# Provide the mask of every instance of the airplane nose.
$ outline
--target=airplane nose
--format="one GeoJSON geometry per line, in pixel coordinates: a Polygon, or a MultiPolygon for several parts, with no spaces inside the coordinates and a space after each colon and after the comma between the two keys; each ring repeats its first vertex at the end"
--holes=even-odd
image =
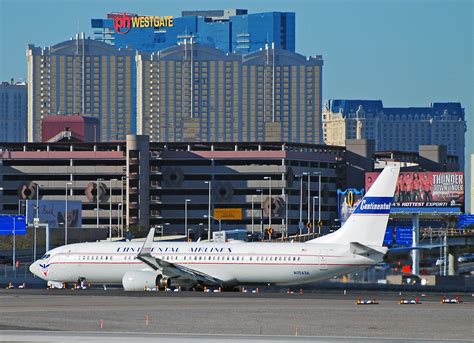
{"type": "Polygon", "coordinates": [[[32,263],[29,268],[30,272],[35,275],[38,276],[40,276],[40,272],[37,260],[36,262],[32,263]]]}

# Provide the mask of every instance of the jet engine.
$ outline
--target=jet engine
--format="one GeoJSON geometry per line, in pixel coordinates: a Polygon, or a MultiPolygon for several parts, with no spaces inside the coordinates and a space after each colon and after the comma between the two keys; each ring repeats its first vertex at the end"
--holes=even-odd
{"type": "Polygon", "coordinates": [[[171,284],[171,280],[163,275],[153,271],[130,271],[125,273],[122,279],[122,284],[125,291],[141,291],[154,288],[163,289],[168,288],[171,284]]]}

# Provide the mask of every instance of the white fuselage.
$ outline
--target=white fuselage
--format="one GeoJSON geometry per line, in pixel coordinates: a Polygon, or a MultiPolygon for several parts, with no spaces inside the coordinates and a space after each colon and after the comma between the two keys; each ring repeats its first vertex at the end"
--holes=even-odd
{"type": "MultiPolygon", "coordinates": [[[[351,253],[348,244],[266,243],[232,243],[200,242],[195,243],[175,242],[154,242],[151,255],[176,265],[180,265],[211,276],[222,281],[227,285],[268,284],[286,285],[307,283],[322,280],[368,267],[381,261],[382,254],[370,258],[351,253]]],[[[143,242],[101,242],[99,243],[82,243],[63,246],[47,252],[47,258],[36,261],[30,268],[32,272],[47,281],[74,282],[84,277],[88,282],[104,284],[120,284],[125,273],[132,271],[152,271],[151,267],[136,258],[143,242]]]]}

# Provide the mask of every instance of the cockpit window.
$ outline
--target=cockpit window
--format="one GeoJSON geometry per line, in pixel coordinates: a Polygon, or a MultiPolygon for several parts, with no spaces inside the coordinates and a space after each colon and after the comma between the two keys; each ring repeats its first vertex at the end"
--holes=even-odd
{"type": "Polygon", "coordinates": [[[50,254],[46,254],[42,256],[41,259],[48,259],[50,256],[50,254]]]}

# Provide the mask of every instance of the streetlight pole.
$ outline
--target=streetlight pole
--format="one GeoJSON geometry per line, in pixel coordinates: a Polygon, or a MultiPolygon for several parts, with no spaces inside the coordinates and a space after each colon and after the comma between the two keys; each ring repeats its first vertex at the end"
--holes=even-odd
{"type": "Polygon", "coordinates": [[[117,220],[119,231],[118,229],[118,234],[121,235],[120,238],[124,238],[123,237],[121,229],[121,219],[120,215],[122,211],[122,203],[118,203],[118,205],[117,220]]]}
{"type": "Polygon", "coordinates": [[[188,220],[187,215],[188,207],[187,203],[191,201],[191,199],[185,199],[185,235],[187,238],[188,232],[188,227],[187,218],[188,220]]]}
{"type": "MultiPolygon", "coordinates": [[[[320,171],[319,175],[318,186],[318,237],[322,236],[321,235],[321,178],[322,176],[320,171]]],[[[313,226],[313,231],[314,229],[314,224],[313,226]]]]}
{"type": "Polygon", "coordinates": [[[64,217],[65,223],[65,230],[64,234],[65,240],[65,245],[67,245],[68,237],[68,185],[72,185],[72,182],[66,182],[66,186],[65,201],[65,219],[64,217]]]}
{"type": "Polygon", "coordinates": [[[308,178],[307,203],[307,225],[309,226],[311,219],[311,173],[308,173],[308,178]]]}
{"type": "Polygon", "coordinates": [[[300,177],[300,196],[299,221],[298,227],[300,236],[301,236],[302,232],[303,223],[302,220],[302,214],[303,210],[302,210],[303,192],[303,175],[306,175],[306,173],[302,173],[299,177],[300,177]]]}
{"type": "Polygon", "coordinates": [[[312,226],[313,232],[314,234],[315,226],[315,203],[316,205],[315,199],[319,197],[316,196],[313,196],[313,204],[312,217],[313,215],[312,226]]]}
{"type": "Polygon", "coordinates": [[[209,181],[205,181],[206,184],[208,184],[208,241],[212,240],[211,239],[211,185],[212,181],[210,179],[209,181]]]}
{"type": "Polygon", "coordinates": [[[257,189],[256,192],[260,193],[260,233],[263,235],[263,201],[263,190],[261,189],[257,189]]]}
{"type": "Polygon", "coordinates": [[[251,231],[253,235],[254,232],[254,197],[256,197],[256,195],[252,195],[252,206],[251,221],[252,219],[251,224],[251,231]]]}
{"type": "Polygon", "coordinates": [[[120,209],[121,207],[120,214],[120,227],[121,235],[122,239],[124,237],[124,233],[123,216],[124,206],[123,206],[124,188],[123,184],[124,182],[124,178],[126,181],[127,177],[128,176],[122,176],[121,179],[121,196],[120,205],[121,203],[120,209]]]}
{"type": "Polygon", "coordinates": [[[117,181],[117,179],[110,179],[109,182],[109,241],[112,241],[112,181],[117,181]]]}
{"type": "Polygon", "coordinates": [[[271,228],[272,210],[272,181],[271,183],[272,179],[271,177],[264,177],[264,179],[269,180],[269,229],[271,228]]]}
{"type": "Polygon", "coordinates": [[[34,223],[34,242],[33,261],[37,260],[36,259],[37,251],[37,225],[39,222],[39,198],[40,186],[41,185],[37,184],[36,201],[36,217],[34,223]]]}
{"type": "Polygon", "coordinates": [[[99,228],[99,209],[100,205],[99,200],[99,182],[103,180],[99,178],[97,179],[96,188],[96,199],[97,213],[96,215],[97,229],[99,228]]]}
{"type": "Polygon", "coordinates": [[[13,270],[16,271],[16,223],[17,217],[15,216],[13,216],[13,250],[12,254],[13,264],[13,270]]]}

